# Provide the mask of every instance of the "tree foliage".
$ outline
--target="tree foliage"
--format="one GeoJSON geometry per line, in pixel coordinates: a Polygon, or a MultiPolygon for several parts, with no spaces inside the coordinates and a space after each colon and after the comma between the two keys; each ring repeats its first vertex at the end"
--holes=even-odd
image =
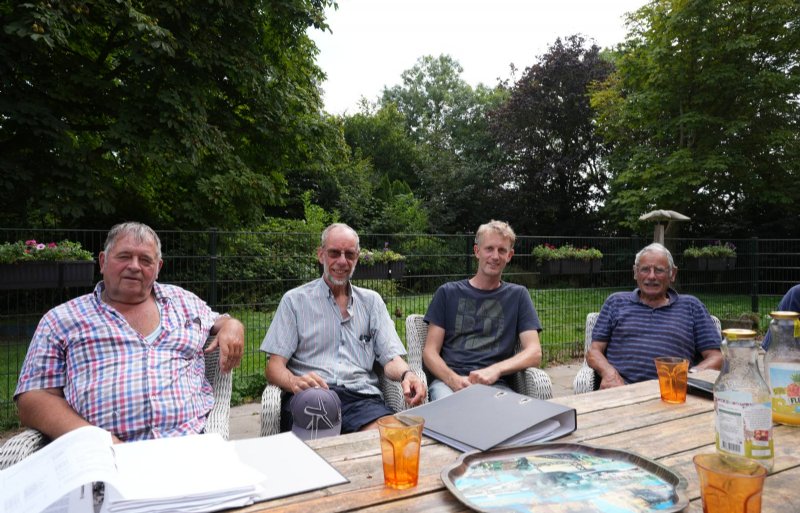
{"type": "Polygon", "coordinates": [[[395,103],[388,103],[378,107],[363,102],[360,111],[344,119],[344,131],[345,139],[352,152],[352,159],[369,159],[377,176],[390,182],[398,180],[404,181],[414,188],[419,186],[418,175],[421,164],[420,153],[415,141],[406,130],[406,117],[401,114],[395,103]]]}
{"type": "Polygon", "coordinates": [[[594,131],[588,89],[591,84],[605,80],[612,70],[611,64],[602,58],[596,45],[588,46],[581,36],[571,36],[563,40],[557,39],[537,63],[527,68],[522,76],[510,89],[510,98],[492,114],[492,125],[506,158],[500,173],[508,218],[516,220],[516,228],[523,233],[557,232],[563,234],[585,233],[597,227],[596,208],[605,190],[604,148],[594,131]]]}
{"type": "Polygon", "coordinates": [[[613,176],[605,214],[617,225],[634,228],[639,215],[656,208],[677,210],[693,218],[688,228],[697,233],[783,235],[800,233],[784,221],[800,215],[800,200],[797,187],[800,151],[798,133],[800,86],[800,4],[793,0],[653,0],[631,16],[629,37],[617,50],[617,71],[592,97],[597,110],[599,131],[615,147],[609,161],[613,176]]]}
{"type": "Polygon", "coordinates": [[[103,0],[37,3],[0,2],[0,199],[4,206],[0,220],[4,224],[79,226],[102,225],[124,218],[140,219],[158,226],[239,226],[263,219],[265,207],[282,203],[287,190],[286,170],[293,167],[321,168],[329,165],[315,141],[322,125],[318,84],[323,77],[313,60],[318,51],[304,31],[311,26],[325,29],[324,8],[333,4],[331,0],[298,0],[235,2],[230,0],[144,1],[103,0]]]}
{"type": "Polygon", "coordinates": [[[436,58],[424,55],[411,69],[402,72],[402,84],[385,89],[380,103],[385,107],[392,105],[404,116],[406,135],[417,143],[419,162],[416,180],[408,183],[419,185],[415,191],[427,207],[433,230],[447,232],[473,231],[489,217],[500,211],[495,192],[498,188],[493,176],[499,156],[487,122],[488,112],[498,106],[505,97],[504,92],[497,88],[492,89],[480,84],[474,89],[461,78],[462,68],[456,60],[446,54],[436,58]]]}

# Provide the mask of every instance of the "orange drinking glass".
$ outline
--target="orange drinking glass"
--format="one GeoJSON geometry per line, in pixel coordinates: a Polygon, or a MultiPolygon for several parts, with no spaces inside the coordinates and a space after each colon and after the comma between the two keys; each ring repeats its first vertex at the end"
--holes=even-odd
{"type": "Polygon", "coordinates": [[[699,478],[702,503],[704,513],[760,513],[763,485],[767,471],[765,467],[755,462],[734,465],[726,461],[715,453],[695,455],[693,459],[699,478]]]}
{"type": "Polygon", "coordinates": [[[378,420],[385,484],[391,488],[404,489],[416,486],[418,482],[420,450],[424,421],[422,417],[407,415],[397,415],[382,418],[378,420]]]}
{"type": "Polygon", "coordinates": [[[686,399],[688,376],[689,361],[685,358],[673,357],[659,357],[655,359],[655,364],[658,376],[661,396],[662,401],[669,403],[676,404],[684,403],[686,399]]]}

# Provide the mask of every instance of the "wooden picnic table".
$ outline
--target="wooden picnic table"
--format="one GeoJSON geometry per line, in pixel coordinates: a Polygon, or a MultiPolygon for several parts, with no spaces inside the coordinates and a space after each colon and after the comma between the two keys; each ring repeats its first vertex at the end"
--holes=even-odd
{"type": "MultiPolygon", "coordinates": [[[[582,442],[593,446],[630,451],[665,465],[683,476],[688,482],[687,494],[691,502],[687,512],[702,513],[697,474],[691,459],[696,453],[714,452],[714,416],[712,400],[690,394],[684,404],[672,405],[661,402],[657,380],[579,395],[556,398],[551,400],[575,408],[578,414],[576,431],[557,442],[582,442]]],[[[435,512],[463,512],[470,511],[447,490],[440,477],[441,470],[455,461],[461,453],[425,436],[421,452],[419,485],[413,489],[398,491],[384,487],[380,450],[377,430],[328,438],[310,442],[311,446],[351,482],[345,484],[257,504],[241,509],[236,513],[270,512],[274,511],[308,513],[363,511],[378,512],[416,511],[435,512]]],[[[800,512],[800,492],[796,487],[800,481],[800,428],[776,425],[774,429],[775,447],[775,465],[766,481],[763,496],[762,513],[777,513],[800,512]]]]}

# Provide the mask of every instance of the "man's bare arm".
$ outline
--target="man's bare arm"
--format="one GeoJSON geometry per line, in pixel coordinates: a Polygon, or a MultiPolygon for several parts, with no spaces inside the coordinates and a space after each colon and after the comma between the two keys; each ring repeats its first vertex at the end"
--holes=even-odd
{"type": "Polygon", "coordinates": [[[591,346],[586,356],[587,364],[597,372],[601,378],[601,382],[599,388],[603,389],[621,386],[625,384],[618,372],[607,360],[605,353],[608,342],[592,341],[591,346]]]}
{"type": "Polygon", "coordinates": [[[445,333],[444,328],[429,323],[429,325],[422,356],[425,366],[434,376],[445,383],[454,391],[460,390],[470,384],[467,376],[462,376],[454,372],[444,361],[441,357],[441,350],[443,345],[445,333]]]}
{"type": "Polygon", "coordinates": [[[293,393],[297,393],[308,388],[328,388],[327,384],[320,376],[313,372],[302,376],[296,376],[287,368],[287,359],[279,355],[270,353],[265,374],[268,382],[279,387],[285,391],[293,393]]]}
{"type": "Polygon", "coordinates": [[[470,382],[491,385],[495,383],[501,377],[531,367],[537,367],[541,364],[542,352],[538,331],[534,330],[529,330],[524,332],[520,333],[521,350],[513,356],[485,368],[472,371],[469,376],[470,382]]]}
{"type": "MultiPolygon", "coordinates": [[[[49,438],[54,439],[77,428],[90,425],[90,423],[80,416],[67,402],[61,388],[47,388],[49,389],[30,390],[19,395],[16,400],[20,420],[23,425],[38,430],[49,438]]],[[[118,438],[112,434],[115,443],[121,442],[118,438]]]]}

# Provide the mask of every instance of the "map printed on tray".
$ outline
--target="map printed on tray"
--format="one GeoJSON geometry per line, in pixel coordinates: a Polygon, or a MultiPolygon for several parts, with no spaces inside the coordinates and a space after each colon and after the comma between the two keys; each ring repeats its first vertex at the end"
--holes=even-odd
{"type": "Polygon", "coordinates": [[[685,480],[665,467],[632,453],[602,449],[578,444],[541,444],[537,446],[521,447],[466,454],[450,468],[443,471],[442,479],[453,494],[471,508],[484,512],[496,511],[566,513],[618,513],[671,512],[683,511],[689,503],[684,494],[685,480]]]}

